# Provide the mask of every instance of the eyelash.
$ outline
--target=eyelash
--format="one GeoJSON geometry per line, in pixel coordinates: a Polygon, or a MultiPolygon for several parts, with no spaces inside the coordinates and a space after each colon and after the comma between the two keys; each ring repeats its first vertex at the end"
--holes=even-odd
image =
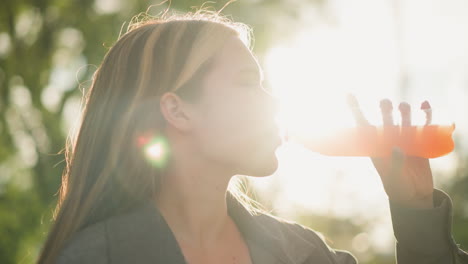
{"type": "Polygon", "coordinates": [[[243,83],[240,85],[244,86],[248,86],[249,87],[254,86],[258,86],[261,84],[257,82],[253,83],[255,82],[250,82],[248,83],[243,83]]]}

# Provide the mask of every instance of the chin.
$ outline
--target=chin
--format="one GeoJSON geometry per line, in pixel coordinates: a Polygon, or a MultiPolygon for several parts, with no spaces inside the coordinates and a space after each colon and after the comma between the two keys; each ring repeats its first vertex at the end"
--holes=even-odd
{"type": "Polygon", "coordinates": [[[236,156],[240,159],[237,160],[237,174],[255,177],[263,177],[270,176],[276,172],[279,164],[278,159],[276,155],[276,151],[278,148],[278,144],[271,144],[271,142],[265,142],[268,144],[258,144],[255,148],[251,148],[247,151],[243,151],[242,155],[236,156]]]}
{"type": "Polygon", "coordinates": [[[276,172],[278,168],[278,160],[275,155],[273,155],[274,157],[263,160],[251,165],[244,175],[255,177],[263,177],[270,176],[276,172]]]}

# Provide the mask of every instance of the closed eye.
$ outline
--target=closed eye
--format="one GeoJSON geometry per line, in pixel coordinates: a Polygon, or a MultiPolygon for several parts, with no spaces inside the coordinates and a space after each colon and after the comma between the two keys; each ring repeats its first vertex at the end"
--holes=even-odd
{"type": "Polygon", "coordinates": [[[259,86],[263,83],[259,80],[255,79],[242,79],[237,81],[238,84],[244,86],[259,86]]]}

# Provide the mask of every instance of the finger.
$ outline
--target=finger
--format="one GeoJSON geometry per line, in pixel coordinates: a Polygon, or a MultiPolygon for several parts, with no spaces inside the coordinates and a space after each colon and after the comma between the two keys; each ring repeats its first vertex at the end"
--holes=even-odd
{"type": "Polygon", "coordinates": [[[383,125],[386,126],[390,126],[394,125],[393,116],[393,107],[392,102],[388,99],[384,99],[380,101],[380,106],[382,117],[383,125]]]}
{"type": "Polygon", "coordinates": [[[404,160],[405,157],[404,154],[400,148],[396,147],[394,147],[392,151],[392,161],[391,165],[390,174],[389,180],[397,180],[398,176],[400,176],[403,168],[404,160]]]}
{"type": "Polygon", "coordinates": [[[370,124],[362,112],[359,104],[358,101],[354,95],[350,94],[348,94],[347,99],[348,105],[350,109],[351,110],[356,123],[359,126],[366,126],[370,125],[370,124]]]}
{"type": "Polygon", "coordinates": [[[425,126],[430,125],[432,121],[432,110],[431,106],[428,101],[424,101],[421,105],[421,110],[423,110],[425,112],[426,118],[425,126]]]}
{"type": "Polygon", "coordinates": [[[402,102],[401,104],[400,102],[399,108],[401,115],[401,125],[404,126],[411,126],[411,107],[408,103],[404,102],[402,102]]]}

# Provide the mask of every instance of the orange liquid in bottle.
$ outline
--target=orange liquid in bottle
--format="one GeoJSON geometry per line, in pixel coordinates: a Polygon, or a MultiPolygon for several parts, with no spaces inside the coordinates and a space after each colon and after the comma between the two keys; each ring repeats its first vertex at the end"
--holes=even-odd
{"type": "Polygon", "coordinates": [[[373,126],[357,127],[342,129],[330,133],[325,136],[315,137],[296,134],[288,135],[291,140],[301,144],[312,151],[331,156],[356,156],[387,157],[391,155],[393,147],[399,147],[406,155],[427,158],[436,158],[447,154],[453,151],[454,145],[452,134],[456,125],[445,126],[437,125],[428,125],[426,126],[378,126],[380,127],[373,126]]]}

